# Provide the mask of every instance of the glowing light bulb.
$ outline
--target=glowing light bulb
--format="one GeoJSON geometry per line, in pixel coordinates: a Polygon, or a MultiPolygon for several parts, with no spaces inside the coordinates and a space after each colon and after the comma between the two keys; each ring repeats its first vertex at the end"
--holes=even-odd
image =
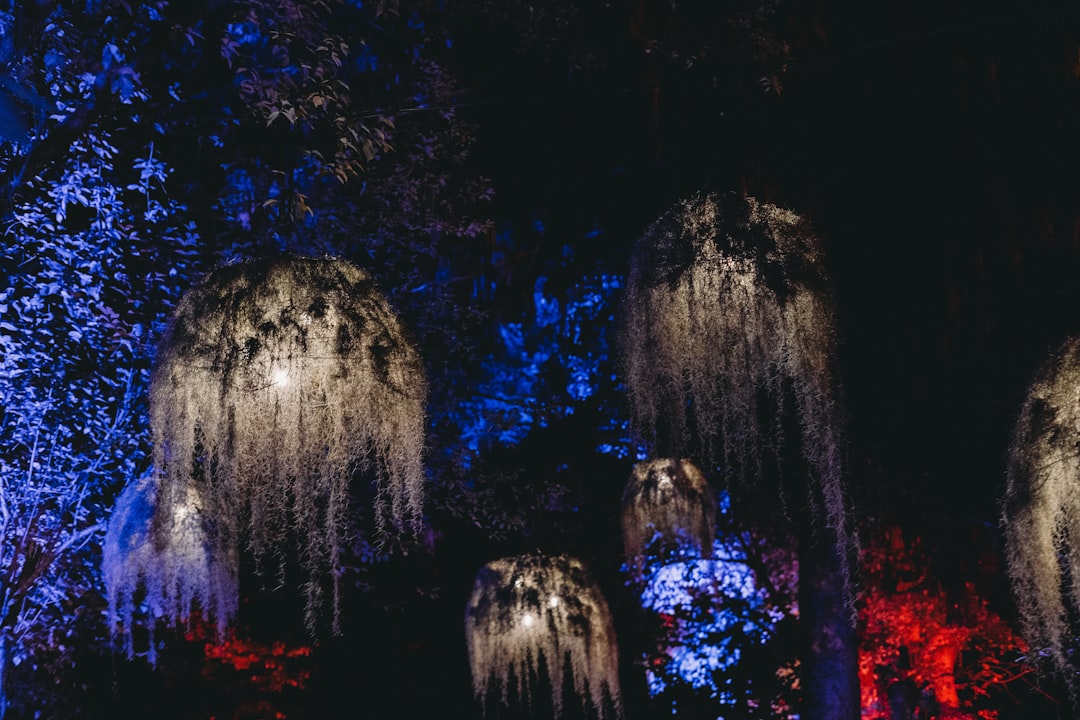
{"type": "Polygon", "coordinates": [[[553,608],[558,606],[559,602],[559,597],[554,595],[550,597],[548,605],[553,608]]]}
{"type": "Polygon", "coordinates": [[[527,613],[522,616],[521,622],[524,627],[530,627],[534,624],[535,620],[532,614],[527,613]]]}
{"type": "Polygon", "coordinates": [[[272,384],[280,386],[286,386],[289,382],[289,376],[287,371],[283,369],[278,369],[273,372],[272,379],[272,384]]]}

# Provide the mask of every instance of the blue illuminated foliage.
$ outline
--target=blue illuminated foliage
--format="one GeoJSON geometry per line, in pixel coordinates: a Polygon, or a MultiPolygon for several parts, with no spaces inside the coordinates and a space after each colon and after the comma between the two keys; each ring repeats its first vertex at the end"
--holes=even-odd
{"type": "Polygon", "coordinates": [[[33,706],[40,713],[69,716],[74,710],[57,711],[60,670],[75,666],[76,635],[88,631],[101,639],[97,555],[112,501],[122,485],[146,470],[148,447],[144,402],[151,350],[166,313],[195,269],[196,234],[191,214],[168,190],[172,168],[138,118],[151,96],[128,63],[137,53],[131,40],[160,18],[149,4],[123,18],[102,18],[113,32],[94,35],[74,21],[67,3],[55,3],[38,43],[19,45],[15,60],[36,69],[33,104],[43,111],[27,136],[4,143],[0,171],[14,192],[6,198],[0,258],[0,508],[0,642],[0,714],[33,706]],[[112,129],[85,121],[106,98],[115,115],[112,129]],[[55,692],[34,694],[43,674],[55,692]]]}
{"type": "Polygon", "coordinates": [[[15,208],[0,255],[5,280],[0,286],[0,429],[5,441],[0,448],[0,564],[18,571],[0,578],[0,610],[5,620],[0,641],[14,667],[35,659],[37,651],[65,646],[62,639],[73,632],[72,600],[96,591],[98,580],[94,559],[113,492],[145,469],[148,447],[144,401],[153,338],[190,268],[195,234],[184,218],[184,207],[170,200],[163,190],[169,170],[148,145],[138,157],[123,156],[103,132],[74,145],[63,171],[54,181],[37,180],[27,188],[27,200],[15,208]]]}
{"type": "MultiPolygon", "coordinates": [[[[586,276],[566,288],[561,297],[546,291],[547,277],[540,276],[534,284],[532,311],[519,321],[506,321],[499,325],[500,347],[485,359],[476,391],[459,405],[452,418],[468,451],[474,454],[496,445],[510,446],[520,443],[529,433],[575,413],[585,404],[611,397],[616,381],[612,368],[609,336],[617,294],[622,285],[620,276],[599,274],[586,276]]],[[[605,406],[598,451],[625,456],[628,446],[624,421],[619,417],[617,408],[605,406]]]]}
{"type": "Polygon", "coordinates": [[[672,562],[654,562],[641,580],[630,585],[640,593],[641,606],[655,629],[655,642],[643,656],[648,691],[658,705],[674,713],[684,710],[717,718],[746,717],[748,708],[757,708],[753,717],[793,718],[792,666],[782,660],[784,637],[798,613],[794,600],[796,568],[790,553],[770,548],[752,533],[731,528],[730,505],[726,492],[718,498],[722,530],[714,543],[712,558],[688,557],[672,562]]]}

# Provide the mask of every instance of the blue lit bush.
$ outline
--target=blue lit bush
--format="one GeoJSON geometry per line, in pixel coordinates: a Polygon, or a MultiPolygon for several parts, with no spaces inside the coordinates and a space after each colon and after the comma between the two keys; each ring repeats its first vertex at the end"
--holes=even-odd
{"type": "Polygon", "coordinates": [[[9,664],[36,665],[42,651],[58,658],[63,673],[70,669],[71,632],[77,617],[75,597],[92,604],[98,583],[97,552],[114,491],[145,469],[149,450],[145,402],[150,363],[149,345],[189,270],[195,237],[183,207],[164,192],[169,169],[151,147],[138,148],[135,155],[125,155],[104,131],[73,143],[59,171],[52,179],[37,178],[25,185],[0,248],[0,437],[0,563],[14,572],[0,580],[1,613],[7,619],[0,630],[0,679],[9,664]]]}
{"type": "Polygon", "coordinates": [[[794,716],[794,665],[790,653],[790,641],[798,611],[795,601],[797,568],[788,549],[769,546],[752,533],[732,530],[726,493],[720,499],[722,532],[712,545],[710,556],[701,558],[695,551],[673,561],[670,555],[651,557],[642,578],[628,583],[640,592],[641,608],[653,635],[642,657],[648,692],[657,706],[699,717],[735,718],[750,717],[788,718],[794,716]]]}

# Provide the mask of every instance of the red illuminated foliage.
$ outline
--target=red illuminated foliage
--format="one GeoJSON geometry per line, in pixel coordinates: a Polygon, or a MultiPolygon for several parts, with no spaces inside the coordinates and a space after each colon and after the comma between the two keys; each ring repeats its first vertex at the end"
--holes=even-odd
{"type": "Polygon", "coordinates": [[[185,641],[203,644],[202,678],[214,685],[235,688],[227,694],[240,700],[230,715],[215,716],[210,719],[272,718],[279,719],[287,717],[278,698],[286,691],[304,691],[312,675],[311,647],[306,645],[289,645],[282,641],[263,642],[238,636],[235,630],[230,629],[224,638],[215,638],[213,626],[197,619],[185,634],[185,641]]]}
{"type": "Polygon", "coordinates": [[[231,666],[235,671],[248,673],[249,680],[255,687],[279,694],[286,687],[303,689],[311,674],[310,669],[288,662],[293,659],[308,657],[312,649],[307,646],[288,647],[284,642],[278,641],[267,644],[248,639],[238,638],[231,631],[229,637],[217,644],[209,643],[205,645],[206,664],[203,675],[213,675],[212,661],[231,666]]]}
{"type": "Polygon", "coordinates": [[[925,718],[994,720],[998,717],[1003,696],[997,692],[1031,672],[1019,660],[1026,647],[1016,631],[990,608],[972,581],[964,583],[962,591],[948,593],[932,572],[920,539],[905,538],[899,527],[891,526],[869,539],[863,557],[865,593],[859,608],[860,634],[859,674],[863,720],[905,720],[925,718]]]}

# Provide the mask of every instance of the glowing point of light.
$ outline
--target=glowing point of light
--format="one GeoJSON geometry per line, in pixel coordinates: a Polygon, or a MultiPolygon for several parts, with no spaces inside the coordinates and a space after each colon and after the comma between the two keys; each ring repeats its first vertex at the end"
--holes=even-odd
{"type": "Polygon", "coordinates": [[[559,600],[558,596],[552,596],[549,600],[549,607],[555,608],[554,607],[558,606],[559,602],[559,600]]]}
{"type": "Polygon", "coordinates": [[[280,386],[286,386],[289,382],[289,375],[287,371],[283,369],[276,369],[272,376],[272,384],[280,386]]]}
{"type": "Polygon", "coordinates": [[[522,616],[521,622],[524,627],[530,627],[534,624],[535,620],[532,614],[526,614],[522,616]]]}

